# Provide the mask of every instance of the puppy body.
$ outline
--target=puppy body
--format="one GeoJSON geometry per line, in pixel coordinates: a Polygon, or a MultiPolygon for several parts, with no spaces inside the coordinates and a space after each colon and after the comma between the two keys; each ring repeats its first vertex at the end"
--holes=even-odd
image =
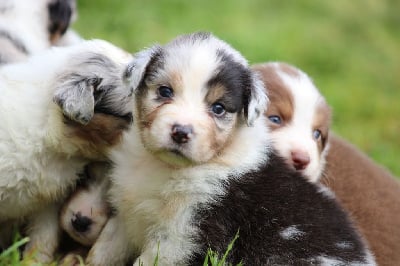
{"type": "Polygon", "coordinates": [[[271,138],[274,147],[287,162],[291,166],[303,174],[312,182],[318,181],[324,168],[326,155],[329,147],[328,142],[328,138],[331,116],[331,111],[324,98],[317,89],[308,75],[296,68],[287,64],[278,62],[274,62],[255,65],[252,67],[259,73],[265,84],[271,102],[265,114],[268,119],[268,125],[271,129],[271,138]]]}
{"type": "Polygon", "coordinates": [[[201,264],[208,246],[221,253],[239,229],[238,248],[228,261],[237,264],[242,258],[248,265],[315,263],[332,265],[336,262],[361,265],[373,264],[373,260],[344,214],[332,199],[289,169],[270,150],[269,136],[265,120],[262,115],[267,102],[263,87],[254,73],[250,71],[243,57],[226,44],[210,35],[199,33],[180,37],[163,47],[156,47],[141,84],[136,91],[135,110],[135,126],[124,135],[122,144],[111,154],[115,167],[112,172],[112,185],[110,191],[110,199],[117,212],[108,222],[89,254],[87,262],[92,265],[116,265],[125,263],[128,257],[136,258],[134,265],[151,265],[157,256],[159,265],[172,265],[201,264]],[[270,234],[277,236],[287,228],[290,239],[294,231],[299,245],[290,250],[287,245],[275,240],[270,234]],[[312,223],[316,228],[304,229],[306,235],[313,234],[320,240],[302,239],[303,227],[312,223]],[[280,185],[285,188],[282,195],[268,197],[267,190],[279,189],[280,185]],[[316,215],[309,219],[305,213],[294,214],[306,205],[316,215]],[[300,203],[306,191],[298,187],[304,188],[313,195],[310,203],[300,203]],[[332,248],[339,243],[352,249],[344,251],[341,247],[332,248]],[[294,230],[290,229],[285,216],[293,216],[290,222],[294,230]],[[319,240],[333,249],[321,248],[319,240]],[[280,206],[287,206],[286,196],[290,203],[287,209],[280,206]],[[278,176],[281,168],[285,178],[278,176]],[[332,217],[342,217],[335,223],[332,217]],[[275,184],[268,179],[277,180],[275,184]]]}
{"type": "Polygon", "coordinates": [[[42,54],[30,58],[27,62],[7,65],[0,70],[0,122],[2,126],[0,132],[0,223],[15,221],[33,214],[30,220],[35,226],[30,227],[31,240],[30,245],[40,242],[44,245],[43,249],[53,249],[56,244],[50,239],[57,229],[57,207],[51,208],[47,206],[63,199],[71,187],[75,184],[78,174],[89,160],[104,158],[108,154],[108,149],[117,143],[123,130],[131,123],[129,103],[132,89],[123,82],[123,74],[128,63],[132,59],[131,55],[104,41],[88,41],[79,45],[63,48],[54,48],[42,54]]]}
{"type": "Polygon", "coordinates": [[[334,134],[330,135],[330,149],[327,155],[327,162],[325,172],[321,180],[321,182],[333,190],[341,204],[349,211],[359,229],[369,242],[370,247],[376,258],[378,265],[397,265],[400,260],[400,256],[399,252],[400,248],[400,183],[390,172],[374,162],[358,149],[347,141],[334,134]]]}

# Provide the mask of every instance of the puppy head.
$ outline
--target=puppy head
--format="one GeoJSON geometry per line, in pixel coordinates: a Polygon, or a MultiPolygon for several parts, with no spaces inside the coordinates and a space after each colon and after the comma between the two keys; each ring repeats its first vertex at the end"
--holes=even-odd
{"type": "Polygon", "coordinates": [[[106,196],[108,185],[107,173],[110,166],[106,163],[98,163],[90,163],[86,168],[85,174],[82,178],[81,182],[76,189],[70,196],[63,206],[60,213],[60,226],[72,239],[86,246],[90,246],[93,245],[111,214],[111,210],[106,198],[106,196]]]}
{"type": "Polygon", "coordinates": [[[68,132],[64,133],[69,137],[76,137],[77,141],[81,140],[86,149],[90,145],[96,148],[115,144],[125,129],[129,126],[132,120],[132,95],[136,85],[135,80],[141,80],[146,66],[150,57],[143,53],[133,56],[104,41],[95,40],[79,44],[70,48],[78,50],[71,57],[69,66],[65,66],[62,73],[57,75],[53,100],[60,108],[64,116],[64,123],[68,132]]]}
{"type": "Polygon", "coordinates": [[[306,74],[292,66],[282,63],[268,63],[254,66],[254,69],[259,72],[263,79],[270,99],[270,104],[265,114],[268,119],[268,123],[271,130],[271,137],[274,148],[286,159],[287,163],[303,173],[310,181],[314,182],[318,180],[324,167],[325,161],[325,156],[328,148],[327,144],[331,115],[330,109],[323,97],[306,74]]]}
{"type": "Polygon", "coordinates": [[[267,102],[263,84],[249,68],[245,59],[235,50],[226,43],[207,33],[196,33],[188,35],[181,36],[164,46],[160,47],[154,47],[152,56],[136,94],[137,127],[145,147],[160,159],[175,167],[204,163],[221,154],[224,148],[234,136],[239,127],[252,125],[257,117],[264,112],[267,102]]]}

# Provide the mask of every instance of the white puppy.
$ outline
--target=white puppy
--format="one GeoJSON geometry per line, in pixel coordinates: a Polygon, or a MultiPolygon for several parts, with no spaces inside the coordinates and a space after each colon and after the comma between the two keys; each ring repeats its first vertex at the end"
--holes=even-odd
{"type": "Polygon", "coordinates": [[[331,117],[331,113],[330,108],[321,94],[315,86],[309,76],[302,71],[290,65],[284,63],[274,62],[255,65],[253,69],[259,73],[263,80],[267,89],[270,100],[270,104],[265,114],[268,119],[268,125],[271,130],[270,136],[274,147],[290,166],[303,174],[312,182],[318,181],[324,169],[326,159],[325,158],[328,151],[328,139],[331,117]]]}
{"type": "Polygon", "coordinates": [[[111,175],[110,199],[117,212],[104,227],[99,238],[89,253],[87,261],[90,265],[123,265],[129,257],[134,259],[134,265],[152,265],[157,257],[158,265],[202,265],[208,247],[222,255],[238,230],[239,236],[226,262],[236,264],[241,261],[246,265],[303,265],[307,264],[330,265],[336,264],[357,265],[374,265],[373,259],[345,214],[330,195],[326,193],[317,185],[309,183],[298,173],[289,167],[271,150],[267,124],[263,114],[268,103],[262,83],[240,54],[224,42],[205,32],[181,36],[163,47],[155,47],[147,51],[153,54],[144,74],[144,78],[137,89],[134,107],[135,126],[123,136],[123,141],[112,154],[114,165],[111,175]]]}
{"type": "Polygon", "coordinates": [[[42,260],[49,261],[58,242],[58,207],[52,204],[64,199],[71,187],[75,184],[78,174],[89,160],[104,158],[111,147],[119,141],[122,131],[128,127],[132,118],[129,104],[132,93],[132,82],[135,83],[135,76],[142,60],[140,55],[127,67],[128,62],[132,60],[131,55],[104,41],[97,40],[84,42],[78,45],[64,48],[54,48],[31,58],[26,62],[6,65],[0,69],[0,161],[0,224],[10,224],[28,216],[31,225],[28,230],[31,239],[27,251],[38,250],[42,260]]]}
{"type": "Polygon", "coordinates": [[[76,42],[80,39],[73,34],[68,28],[71,21],[75,16],[76,11],[75,4],[75,0],[37,0],[33,1],[19,0],[2,0],[0,3],[0,62],[1,64],[25,60],[28,56],[45,50],[55,43],[69,43],[76,42]],[[63,33],[67,33],[65,37],[63,33]]]}

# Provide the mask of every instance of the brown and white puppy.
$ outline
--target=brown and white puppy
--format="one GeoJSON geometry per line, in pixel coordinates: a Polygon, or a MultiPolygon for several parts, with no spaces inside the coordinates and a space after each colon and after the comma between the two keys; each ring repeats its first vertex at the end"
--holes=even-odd
{"type": "MultiPolygon", "coordinates": [[[[30,55],[46,50],[54,44],[61,41],[60,39],[66,32],[71,21],[75,13],[75,0],[38,0],[34,1],[16,0],[2,0],[0,3],[0,64],[10,63],[24,60],[30,55]]],[[[69,36],[74,34],[68,31],[68,35],[63,38],[73,39],[69,36]]]]}
{"type": "Polygon", "coordinates": [[[163,46],[151,47],[152,58],[147,66],[143,79],[135,93],[134,126],[124,135],[122,143],[111,153],[114,166],[111,175],[110,199],[117,214],[110,218],[89,254],[87,261],[90,265],[122,265],[133,255],[134,265],[152,265],[156,257],[159,265],[202,265],[208,248],[222,254],[239,229],[239,236],[226,262],[236,264],[241,261],[246,265],[374,265],[373,259],[344,213],[328,193],[318,185],[308,182],[270,149],[270,141],[266,120],[262,114],[267,106],[267,98],[262,83],[241,55],[226,43],[207,33],[196,33],[182,36],[163,46]]]}
{"type": "Polygon", "coordinates": [[[337,198],[354,219],[356,224],[369,243],[379,265],[396,265],[400,260],[399,247],[400,239],[400,183],[386,170],[379,166],[354,146],[334,134],[328,132],[330,119],[329,108],[318,91],[308,78],[299,70],[284,63],[265,63],[256,65],[252,67],[259,72],[267,88],[270,100],[270,104],[265,114],[269,119],[269,124],[274,146],[290,165],[295,165],[289,146],[303,146],[310,160],[302,171],[312,181],[320,181],[331,189],[336,194],[337,198]],[[321,136],[316,141],[315,135],[321,136]]]}
{"type": "Polygon", "coordinates": [[[95,40],[84,42],[74,46],[50,49],[21,63],[4,65],[0,70],[0,150],[0,224],[10,224],[28,216],[30,224],[28,231],[31,240],[26,251],[39,250],[39,260],[49,261],[58,243],[58,207],[56,203],[63,201],[77,180],[77,175],[87,163],[93,160],[102,160],[108,155],[109,149],[119,142],[122,132],[130,125],[132,117],[130,103],[135,79],[141,79],[141,62],[146,66],[146,58],[137,55],[130,66],[128,63],[133,60],[131,55],[105,41],[95,40]]]}
{"type": "Polygon", "coordinates": [[[287,162],[291,166],[303,174],[312,182],[318,181],[324,168],[326,154],[328,150],[328,139],[331,116],[331,112],[329,107],[325,100],[313,83],[309,76],[300,70],[288,64],[276,62],[254,65],[253,69],[259,73],[267,89],[271,103],[268,108],[265,114],[268,119],[268,125],[271,130],[271,138],[274,147],[287,162]]]}

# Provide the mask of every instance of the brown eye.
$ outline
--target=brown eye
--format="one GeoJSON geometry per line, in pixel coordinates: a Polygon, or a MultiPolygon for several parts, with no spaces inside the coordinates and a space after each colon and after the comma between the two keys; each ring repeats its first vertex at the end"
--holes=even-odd
{"type": "Polygon", "coordinates": [[[165,86],[160,86],[158,89],[158,94],[163,98],[172,98],[174,94],[173,93],[173,89],[169,87],[165,86]]]}
{"type": "Polygon", "coordinates": [[[313,136],[315,140],[319,140],[322,134],[320,130],[314,130],[313,132],[313,136]]]}
{"type": "Polygon", "coordinates": [[[218,103],[214,103],[211,107],[211,111],[218,117],[219,117],[225,114],[225,108],[222,104],[218,103]]]}

